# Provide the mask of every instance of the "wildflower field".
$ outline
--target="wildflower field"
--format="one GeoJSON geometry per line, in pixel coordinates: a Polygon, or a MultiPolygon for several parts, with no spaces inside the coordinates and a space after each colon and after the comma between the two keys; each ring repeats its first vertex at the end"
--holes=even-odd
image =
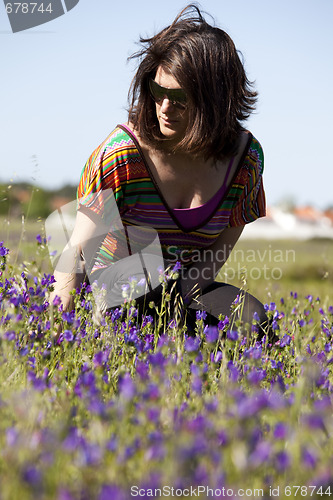
{"type": "MultiPolygon", "coordinates": [[[[53,277],[46,264],[48,252],[45,239],[38,235],[28,258],[23,258],[15,248],[0,242],[0,500],[127,500],[133,498],[302,498],[327,499],[333,496],[333,467],[332,368],[333,304],[331,264],[320,258],[317,267],[323,266],[322,277],[312,276],[313,290],[304,285],[301,274],[293,279],[294,287],[286,290],[293,280],[257,280],[258,273],[248,276],[253,285],[261,285],[259,298],[265,303],[277,339],[273,342],[266,336],[258,339],[256,319],[246,329],[237,316],[241,303],[235,303],[231,317],[222,317],[217,328],[206,325],[204,312],[198,312],[194,338],[176,319],[168,316],[169,296],[167,292],[153,319],[154,306],[143,318],[138,316],[134,303],[127,301],[121,310],[115,309],[98,325],[94,320],[93,296],[90,286],[84,286],[75,292],[75,310],[64,313],[57,302],[49,303],[53,277]],[[54,335],[60,322],[63,328],[60,337],[54,335]],[[321,278],[324,282],[320,297],[321,278]]],[[[293,273],[299,263],[293,261],[293,273]]]]}

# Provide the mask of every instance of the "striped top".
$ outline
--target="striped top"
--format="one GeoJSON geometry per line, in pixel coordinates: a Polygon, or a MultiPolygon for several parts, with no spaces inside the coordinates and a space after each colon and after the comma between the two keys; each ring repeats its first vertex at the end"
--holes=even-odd
{"type": "Polygon", "coordinates": [[[82,205],[91,210],[101,218],[101,224],[105,229],[100,231],[99,249],[91,267],[91,272],[103,269],[114,262],[159,241],[165,259],[170,262],[180,261],[184,265],[188,265],[197,260],[197,250],[208,248],[212,245],[226,227],[242,226],[265,215],[265,197],[262,179],[264,160],[260,143],[251,135],[244,155],[238,166],[231,182],[207,220],[202,222],[199,227],[184,228],[176,218],[173,210],[169,208],[153,177],[150,172],[140,147],[135,138],[125,126],[118,125],[105,140],[90,156],[82,171],[78,189],[78,206],[82,205]]]}

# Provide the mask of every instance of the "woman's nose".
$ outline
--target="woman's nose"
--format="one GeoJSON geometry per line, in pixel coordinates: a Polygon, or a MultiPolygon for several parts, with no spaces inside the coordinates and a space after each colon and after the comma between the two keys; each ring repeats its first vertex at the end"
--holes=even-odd
{"type": "Polygon", "coordinates": [[[162,99],[160,106],[161,106],[161,111],[164,112],[165,112],[170,109],[171,106],[172,108],[172,103],[168,98],[167,96],[164,96],[162,99]]]}

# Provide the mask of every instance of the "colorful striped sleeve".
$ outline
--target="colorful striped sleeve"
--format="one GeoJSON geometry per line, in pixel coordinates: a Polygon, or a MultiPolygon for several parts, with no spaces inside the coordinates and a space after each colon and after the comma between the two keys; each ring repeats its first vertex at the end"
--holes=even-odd
{"type": "Polygon", "coordinates": [[[263,184],[264,156],[262,148],[259,142],[253,137],[242,171],[242,176],[241,181],[244,186],[241,197],[231,211],[229,222],[229,227],[242,226],[266,215],[266,204],[263,184]]]}
{"type": "Polygon", "coordinates": [[[77,194],[78,206],[83,206],[91,210],[96,214],[103,218],[104,222],[112,223],[111,218],[114,220],[119,218],[119,211],[123,205],[122,174],[121,170],[123,165],[119,158],[119,151],[111,138],[115,138],[112,132],[108,137],[91,155],[84,167],[82,171],[77,194]]]}

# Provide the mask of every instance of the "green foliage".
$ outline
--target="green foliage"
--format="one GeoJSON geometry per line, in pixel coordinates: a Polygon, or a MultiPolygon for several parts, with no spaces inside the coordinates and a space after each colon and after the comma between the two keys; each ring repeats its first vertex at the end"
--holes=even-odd
{"type": "Polygon", "coordinates": [[[0,216],[14,218],[23,216],[31,219],[46,218],[55,208],[57,201],[63,204],[75,200],[76,194],[76,188],[68,185],[56,190],[47,190],[37,186],[27,183],[15,183],[11,185],[0,184],[0,216]]]}

